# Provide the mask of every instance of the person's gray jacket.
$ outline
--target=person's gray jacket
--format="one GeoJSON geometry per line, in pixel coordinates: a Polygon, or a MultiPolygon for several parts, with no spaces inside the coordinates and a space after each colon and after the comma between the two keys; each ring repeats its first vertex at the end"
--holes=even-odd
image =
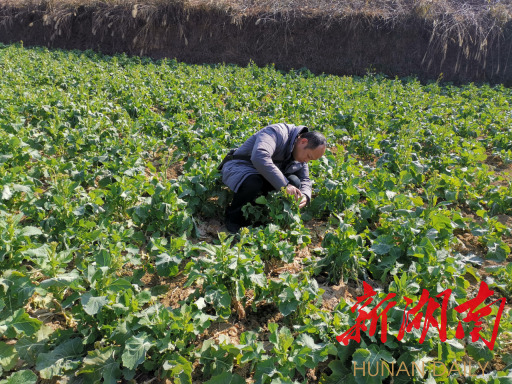
{"type": "Polygon", "coordinates": [[[293,160],[287,165],[286,159],[291,159],[293,149],[298,135],[309,130],[307,127],[281,123],[268,126],[254,134],[240,147],[236,150],[235,155],[250,156],[251,161],[243,160],[234,160],[226,162],[222,169],[222,180],[232,191],[237,192],[240,186],[247,177],[254,174],[261,174],[277,191],[288,185],[288,180],[284,174],[295,174],[301,182],[301,192],[306,195],[309,201],[311,197],[312,184],[309,175],[309,169],[306,162],[302,163],[293,160]]]}

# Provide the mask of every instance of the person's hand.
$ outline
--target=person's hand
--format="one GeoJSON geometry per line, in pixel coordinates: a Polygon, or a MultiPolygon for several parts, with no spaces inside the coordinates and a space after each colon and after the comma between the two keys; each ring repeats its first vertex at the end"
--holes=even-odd
{"type": "Polygon", "coordinates": [[[297,188],[294,186],[290,184],[289,183],[286,187],[286,193],[291,195],[295,197],[296,200],[298,200],[303,197],[303,195],[301,191],[297,188]]]}
{"type": "Polygon", "coordinates": [[[295,197],[296,200],[300,200],[299,204],[299,208],[302,208],[307,204],[308,200],[306,196],[299,189],[294,186],[290,184],[288,184],[286,188],[286,193],[287,193],[295,197]]]}

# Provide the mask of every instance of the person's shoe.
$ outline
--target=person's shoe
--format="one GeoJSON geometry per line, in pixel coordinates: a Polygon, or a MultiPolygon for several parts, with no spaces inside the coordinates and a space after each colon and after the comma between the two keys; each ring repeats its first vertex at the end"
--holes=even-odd
{"type": "Polygon", "coordinates": [[[235,234],[238,233],[241,227],[240,225],[234,222],[227,220],[226,220],[225,224],[226,228],[231,234],[235,234]]]}

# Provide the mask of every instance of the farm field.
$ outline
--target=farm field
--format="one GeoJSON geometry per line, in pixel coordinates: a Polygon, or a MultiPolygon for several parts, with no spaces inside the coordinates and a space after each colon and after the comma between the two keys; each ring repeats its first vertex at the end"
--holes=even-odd
{"type": "Polygon", "coordinates": [[[315,76],[305,69],[283,72],[270,67],[219,65],[185,65],[175,61],[100,55],[91,51],[61,51],[0,44],[0,383],[256,383],[510,383],[512,358],[509,306],[512,295],[512,90],[503,86],[422,84],[413,78],[391,79],[371,73],[364,77],[315,76]],[[226,153],[262,127],[277,122],[303,124],[323,132],[329,141],[326,156],[310,165],[314,189],[312,203],[299,213],[296,204],[277,192],[246,213],[263,224],[232,237],[223,231],[222,215],[231,193],[221,184],[217,166],[226,153]],[[341,344],[336,338],[360,324],[363,303],[370,315],[357,340],[341,344]],[[410,315],[409,327],[401,328],[406,312],[410,315]],[[384,363],[394,367],[394,371],[381,369],[384,363]]]}

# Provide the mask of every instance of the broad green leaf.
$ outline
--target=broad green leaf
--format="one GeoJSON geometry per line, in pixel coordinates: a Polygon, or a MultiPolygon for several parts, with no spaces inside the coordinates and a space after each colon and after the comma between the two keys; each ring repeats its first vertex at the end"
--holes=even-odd
{"type": "Polygon", "coordinates": [[[35,258],[47,258],[50,251],[50,245],[49,247],[48,243],[37,248],[29,249],[27,250],[22,252],[23,255],[35,258]]]}
{"type": "Polygon", "coordinates": [[[82,305],[86,313],[90,315],[96,315],[101,309],[104,306],[109,302],[106,296],[102,296],[96,297],[92,296],[92,293],[88,292],[81,296],[82,305]]]}
{"type": "Polygon", "coordinates": [[[204,384],[245,384],[246,381],[242,377],[237,374],[234,374],[230,372],[224,372],[221,374],[213,377],[204,384]]]}
{"type": "Polygon", "coordinates": [[[112,258],[110,252],[105,249],[101,249],[96,253],[95,258],[96,262],[99,267],[110,267],[112,260],[112,258]]]}
{"type": "Polygon", "coordinates": [[[81,281],[79,274],[77,270],[73,270],[73,271],[56,276],[55,278],[47,279],[41,282],[39,286],[46,289],[50,287],[70,287],[73,283],[81,281]]]}
{"type": "Polygon", "coordinates": [[[509,374],[505,376],[498,377],[499,384],[512,384],[512,375],[510,374],[509,374]]]}
{"type": "Polygon", "coordinates": [[[50,326],[42,325],[40,329],[32,336],[25,336],[18,340],[16,344],[15,343],[15,348],[21,359],[22,359],[32,365],[35,365],[37,357],[42,353],[46,352],[49,348],[49,344],[48,337],[54,331],[50,326]]]}
{"type": "Polygon", "coordinates": [[[157,347],[159,353],[163,353],[167,351],[174,351],[175,349],[175,345],[174,343],[177,339],[169,334],[165,336],[165,337],[157,339],[156,344],[156,349],[157,347]],[[170,341],[173,340],[175,341],[170,341]]]}
{"type": "Polygon", "coordinates": [[[16,372],[11,375],[5,380],[0,380],[0,384],[36,384],[37,382],[37,377],[34,372],[33,372],[29,370],[22,370],[16,372]]]}
{"type": "Polygon", "coordinates": [[[2,369],[5,371],[10,371],[16,364],[18,360],[18,354],[16,353],[14,345],[8,345],[4,342],[0,342],[0,375],[2,369]]]}
{"type": "Polygon", "coordinates": [[[302,350],[313,363],[315,367],[321,362],[327,360],[327,350],[326,346],[320,345],[315,343],[312,337],[307,334],[303,333],[297,339],[298,344],[303,346],[302,350]]]}
{"type": "Polygon", "coordinates": [[[171,359],[165,362],[162,367],[165,372],[165,377],[172,379],[175,384],[192,384],[192,364],[186,359],[180,355],[176,354],[171,355],[171,359]]]}
{"type": "Polygon", "coordinates": [[[325,384],[356,384],[355,377],[355,373],[346,367],[342,361],[338,360],[334,360],[329,363],[328,367],[332,370],[332,374],[325,379],[325,384]]]}
{"type": "Polygon", "coordinates": [[[410,184],[414,182],[414,178],[412,174],[408,171],[404,171],[406,170],[400,172],[400,180],[401,184],[410,184]]]}
{"type": "Polygon", "coordinates": [[[384,255],[388,254],[392,247],[391,245],[383,243],[377,243],[379,244],[374,244],[371,248],[376,254],[380,255],[384,255]]]}
{"type": "Polygon", "coordinates": [[[264,196],[260,196],[254,201],[258,204],[262,204],[263,205],[267,204],[267,200],[264,196]]]}
{"type": "Polygon", "coordinates": [[[431,367],[430,362],[435,359],[425,356],[421,357],[417,353],[411,352],[404,352],[399,358],[394,365],[390,364],[391,371],[391,375],[394,376],[394,381],[398,384],[405,384],[410,383],[412,378],[414,377],[418,380],[423,380],[424,376],[431,367]]]}
{"type": "Polygon", "coordinates": [[[24,334],[28,336],[32,335],[37,332],[40,328],[42,324],[40,320],[32,318],[22,309],[18,309],[12,316],[8,318],[7,323],[9,331],[8,332],[8,337],[15,337],[11,330],[15,332],[15,334],[24,334]]]}
{"type": "Polygon", "coordinates": [[[502,262],[510,255],[510,248],[507,244],[500,240],[496,241],[491,241],[487,243],[488,251],[486,258],[502,262]]]}
{"type": "Polygon", "coordinates": [[[1,155],[0,156],[0,164],[3,164],[4,163],[9,159],[13,158],[13,155],[11,154],[3,154],[1,155]]]}
{"type": "Polygon", "coordinates": [[[287,316],[296,310],[300,302],[301,297],[301,293],[298,289],[294,289],[290,287],[286,287],[278,296],[279,300],[279,306],[278,304],[279,309],[284,316],[287,316]]]}
{"type": "Polygon", "coordinates": [[[494,352],[489,349],[483,342],[479,340],[479,341],[475,342],[471,342],[467,343],[466,348],[468,354],[474,361],[483,362],[491,361],[494,357],[494,352]]]}
{"type": "Polygon", "coordinates": [[[9,300],[5,301],[4,302],[10,310],[14,311],[24,306],[33,295],[35,288],[35,284],[31,281],[29,277],[20,272],[10,270],[4,273],[4,278],[0,278],[0,285],[9,296],[9,300]]]}
{"type": "Polygon", "coordinates": [[[266,277],[261,273],[254,273],[250,275],[250,280],[256,285],[260,287],[265,287],[267,283],[266,277]]]}
{"type": "Polygon", "coordinates": [[[440,231],[444,228],[450,228],[452,227],[452,223],[450,218],[446,216],[442,213],[437,213],[436,211],[431,217],[433,227],[437,230],[440,231]]]}
{"type": "Polygon", "coordinates": [[[45,379],[50,379],[55,376],[62,376],[65,372],[77,369],[80,364],[80,357],[84,348],[82,339],[77,337],[65,341],[56,346],[52,351],[40,354],[37,359],[36,364],[36,369],[40,372],[40,376],[45,379]]]}
{"type": "Polygon", "coordinates": [[[151,292],[148,290],[144,290],[137,294],[136,298],[139,303],[139,305],[142,305],[151,301],[151,296],[152,298],[151,292]]]}
{"type": "Polygon", "coordinates": [[[14,191],[19,192],[29,193],[31,192],[31,188],[29,186],[17,184],[15,184],[12,186],[14,191]]]}
{"type": "Polygon", "coordinates": [[[39,228],[31,226],[26,226],[21,229],[20,234],[22,236],[31,236],[40,235],[43,233],[39,228]]]}
{"type": "Polygon", "coordinates": [[[233,348],[230,344],[230,340],[221,334],[217,345],[212,338],[204,342],[200,352],[200,357],[199,362],[204,365],[203,372],[204,377],[207,378],[218,375],[226,371],[231,371],[234,363],[234,358],[239,352],[238,348],[233,348]]]}
{"type": "Polygon", "coordinates": [[[130,326],[127,321],[123,319],[118,322],[117,321],[116,327],[115,327],[111,336],[111,339],[115,341],[116,343],[121,345],[125,345],[127,340],[133,335],[133,332],[130,326]]]}
{"type": "Polygon", "coordinates": [[[295,380],[296,381],[292,381],[292,379],[287,377],[276,377],[278,378],[273,378],[270,384],[295,384],[299,383],[295,380]]]}
{"type": "Polygon", "coordinates": [[[136,336],[133,336],[127,340],[124,351],[122,357],[123,365],[127,368],[131,370],[135,369],[139,365],[145,360],[146,354],[149,350],[153,344],[153,340],[146,333],[142,333],[136,336]]]}
{"type": "Polygon", "coordinates": [[[231,307],[231,297],[227,291],[225,287],[216,287],[219,288],[214,290],[212,289],[208,290],[205,295],[205,300],[208,302],[213,304],[216,308],[217,313],[222,316],[227,317],[231,312],[230,305],[231,307]]]}
{"type": "Polygon", "coordinates": [[[133,289],[132,285],[129,281],[124,278],[120,278],[115,280],[106,288],[110,292],[125,292],[133,289]]]}
{"type": "Polygon", "coordinates": [[[265,360],[258,362],[255,367],[254,379],[256,384],[259,384],[267,382],[267,378],[279,377],[279,371],[276,366],[277,359],[274,356],[265,360]]]}
{"type": "Polygon", "coordinates": [[[382,347],[372,344],[368,349],[362,348],[356,350],[352,357],[353,368],[356,373],[355,380],[358,384],[374,384],[381,383],[383,379],[384,379],[390,375],[385,366],[382,370],[382,360],[391,363],[395,361],[391,353],[382,347]]]}
{"type": "Polygon", "coordinates": [[[275,349],[281,352],[285,352],[292,346],[294,339],[290,331],[287,327],[283,327],[278,331],[273,332],[269,335],[269,339],[274,345],[275,349]]]}
{"type": "Polygon", "coordinates": [[[160,276],[167,277],[171,277],[175,275],[179,272],[179,267],[181,260],[175,256],[171,256],[166,253],[162,253],[157,256],[155,265],[157,270],[157,272],[160,276]]]}
{"type": "Polygon", "coordinates": [[[438,361],[451,361],[457,359],[461,359],[465,354],[464,346],[457,340],[453,339],[449,339],[444,342],[438,344],[438,361]]]}
{"type": "Polygon", "coordinates": [[[78,371],[78,375],[83,374],[94,379],[99,381],[102,377],[105,384],[115,384],[121,377],[120,363],[114,359],[116,352],[114,347],[108,347],[102,350],[96,350],[88,352],[88,356],[84,358],[82,368],[78,371]]]}

